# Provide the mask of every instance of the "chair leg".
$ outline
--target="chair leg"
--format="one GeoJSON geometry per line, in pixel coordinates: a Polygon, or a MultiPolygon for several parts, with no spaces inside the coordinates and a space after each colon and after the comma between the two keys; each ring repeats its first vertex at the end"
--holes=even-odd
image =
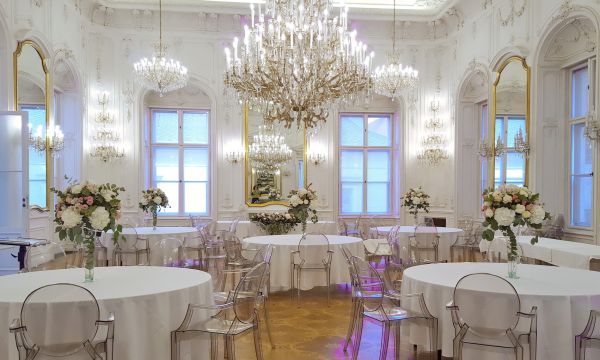
{"type": "Polygon", "coordinates": [[[356,320],[358,313],[359,309],[358,308],[360,301],[360,300],[355,297],[352,297],[352,301],[351,314],[350,321],[347,334],[346,339],[343,350],[346,352],[349,344],[351,340],[354,329],[356,324],[356,320]]]}
{"type": "Polygon", "coordinates": [[[329,267],[328,266],[326,270],[327,284],[327,305],[330,306],[330,288],[331,276],[331,272],[329,267]]]}
{"type": "Polygon", "coordinates": [[[230,336],[226,336],[225,343],[226,341],[226,351],[227,359],[230,360],[235,360],[235,340],[234,342],[235,337],[232,335],[228,335],[230,336]]]}
{"type": "Polygon", "coordinates": [[[177,333],[178,332],[175,331],[171,332],[171,360],[179,360],[180,354],[180,345],[177,337],[177,333]]]}
{"type": "Polygon", "coordinates": [[[382,336],[380,354],[380,360],[386,360],[389,341],[390,330],[391,326],[391,322],[387,321],[384,324],[382,331],[382,336]]]}
{"type": "Polygon", "coordinates": [[[294,287],[295,275],[295,271],[296,271],[294,266],[292,266],[290,280],[291,287],[290,288],[290,300],[293,301],[294,287]]]}
{"type": "Polygon", "coordinates": [[[303,269],[299,268],[297,270],[297,282],[296,286],[297,292],[297,305],[299,308],[300,304],[300,296],[301,278],[301,274],[302,270],[303,269]]]}
{"type": "Polygon", "coordinates": [[[575,336],[575,360],[582,360],[581,354],[582,340],[580,336],[578,335],[579,336],[575,336]]]}
{"type": "Polygon", "coordinates": [[[210,352],[211,360],[217,360],[218,358],[218,339],[217,334],[210,334],[211,347],[210,352]]]}
{"type": "Polygon", "coordinates": [[[430,350],[434,357],[435,358],[437,358],[438,342],[438,320],[437,318],[433,318],[431,319],[430,330],[430,350]]]}
{"type": "Polygon", "coordinates": [[[256,356],[257,360],[263,360],[262,346],[261,341],[260,332],[259,327],[257,322],[256,324],[253,331],[256,356]]]}
{"type": "Polygon", "coordinates": [[[394,349],[395,355],[394,359],[400,359],[400,355],[401,335],[401,325],[400,321],[397,321],[394,327],[394,349]]]}
{"type": "Polygon", "coordinates": [[[274,350],[275,346],[272,335],[271,330],[270,322],[268,312],[268,296],[264,296],[264,313],[265,323],[270,344],[271,344],[271,348],[274,350]]]}
{"type": "Polygon", "coordinates": [[[355,345],[352,360],[357,360],[361,342],[362,333],[364,316],[363,315],[361,311],[357,319],[356,330],[355,345]]]}

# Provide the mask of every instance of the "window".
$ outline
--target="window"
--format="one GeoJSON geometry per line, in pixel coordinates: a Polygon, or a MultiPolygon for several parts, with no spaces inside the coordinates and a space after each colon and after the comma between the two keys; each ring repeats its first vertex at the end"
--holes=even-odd
{"type": "Polygon", "coordinates": [[[187,110],[151,109],[150,140],[150,177],[151,185],[162,189],[169,199],[170,207],[165,209],[161,214],[173,216],[184,216],[189,214],[204,215],[209,215],[210,180],[209,112],[205,110],[187,110]]]}
{"type": "Polygon", "coordinates": [[[340,181],[339,210],[341,215],[357,215],[361,214],[376,215],[392,214],[392,184],[391,186],[393,129],[392,118],[391,114],[342,114],[340,118],[339,139],[339,167],[340,181]]]}
{"type": "Polygon", "coordinates": [[[298,188],[304,188],[305,184],[304,183],[304,160],[298,160],[298,188]]]}
{"type": "Polygon", "coordinates": [[[506,153],[501,156],[496,158],[495,162],[494,185],[496,189],[503,184],[512,184],[520,186],[524,186],[525,182],[526,164],[526,160],[524,156],[516,151],[514,147],[514,143],[515,135],[521,130],[526,137],[526,118],[521,115],[496,115],[495,130],[496,137],[501,139],[506,148],[506,153]]]}
{"type": "MultiPolygon", "coordinates": [[[[39,206],[45,209],[46,205],[46,156],[44,152],[39,152],[29,146],[29,204],[39,206]]],[[[46,131],[46,111],[44,105],[21,105],[21,111],[24,111],[28,113],[28,120],[31,125],[32,132],[35,134],[38,128],[41,128],[41,132],[42,137],[45,137],[46,131]]]]}
{"type": "Polygon", "coordinates": [[[570,70],[570,109],[568,119],[568,139],[567,143],[569,147],[568,174],[569,219],[570,226],[592,228],[593,206],[593,158],[592,149],[585,136],[586,121],[589,105],[589,69],[587,65],[577,67],[570,70]]]}

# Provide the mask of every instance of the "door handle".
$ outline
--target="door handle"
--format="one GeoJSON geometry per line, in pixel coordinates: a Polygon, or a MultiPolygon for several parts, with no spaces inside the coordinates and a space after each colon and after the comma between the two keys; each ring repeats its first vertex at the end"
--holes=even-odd
{"type": "Polygon", "coordinates": [[[23,208],[27,208],[27,198],[22,198],[22,206],[23,208]]]}

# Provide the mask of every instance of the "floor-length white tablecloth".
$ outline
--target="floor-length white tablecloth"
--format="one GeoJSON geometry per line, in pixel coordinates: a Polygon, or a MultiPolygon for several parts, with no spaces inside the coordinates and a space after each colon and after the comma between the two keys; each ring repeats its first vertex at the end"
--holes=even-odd
{"type": "MultiPolygon", "coordinates": [[[[301,238],[301,234],[289,234],[287,235],[277,235],[250,237],[242,240],[245,247],[250,248],[272,244],[273,246],[273,255],[271,261],[270,281],[272,291],[286,290],[291,288],[291,253],[298,249],[298,244],[301,238]]],[[[341,245],[346,246],[354,256],[364,257],[364,247],[360,238],[335,235],[326,235],[330,244],[330,248],[333,252],[331,268],[331,284],[349,283],[350,279],[347,264],[339,247],[341,245]]],[[[302,274],[302,282],[300,288],[307,291],[315,286],[325,286],[327,282],[323,271],[307,271],[302,274]]],[[[322,247],[319,251],[323,251],[322,247]]]]}
{"type": "MultiPolygon", "coordinates": [[[[133,360],[139,359],[150,360],[164,360],[170,358],[170,332],[181,324],[189,303],[212,304],[212,291],[211,278],[208,273],[195,270],[160,267],[130,267],[103,267],[95,269],[95,281],[91,283],[84,283],[84,269],[54,270],[19,274],[0,277],[0,356],[1,360],[14,360],[18,359],[14,338],[9,332],[8,327],[11,320],[19,317],[22,303],[30,292],[42,286],[54,283],[71,283],[85,287],[97,298],[100,308],[102,320],[111,312],[115,315],[115,330],[114,359],[133,360]]],[[[183,345],[184,359],[209,359],[210,342],[204,340],[197,341],[183,345]]]]}
{"type": "MultiPolygon", "coordinates": [[[[438,253],[439,261],[450,261],[450,246],[456,241],[458,236],[463,234],[463,230],[457,228],[439,227],[420,227],[419,232],[437,231],[439,237],[438,253]]],[[[398,235],[405,238],[401,240],[408,241],[408,237],[413,235],[415,232],[415,226],[401,226],[398,231],[398,235]]],[[[391,230],[393,226],[383,226],[377,227],[377,231],[381,234],[387,235],[391,230]]]]}
{"type": "MultiPolygon", "coordinates": [[[[538,332],[537,359],[550,360],[565,360],[573,358],[574,344],[574,336],[584,330],[591,309],[600,309],[600,273],[584,270],[538,265],[519,265],[518,270],[519,279],[508,279],[518,292],[521,300],[521,311],[529,312],[533,306],[537,306],[538,322],[538,332]]],[[[460,278],[471,273],[491,273],[506,278],[508,264],[494,263],[450,263],[414,266],[403,273],[402,293],[423,293],[429,310],[439,321],[439,341],[438,348],[442,349],[443,356],[452,357],[452,342],[454,334],[450,313],[446,308],[447,303],[452,300],[454,287],[460,278]]],[[[498,354],[483,353],[482,349],[465,347],[465,359],[514,359],[514,355],[509,351],[498,354]]],[[[411,343],[424,343],[424,329],[410,326],[411,343]]],[[[486,294],[486,284],[482,283],[479,291],[486,294]]],[[[529,325],[528,321],[523,321],[520,326],[529,325]]],[[[489,293],[490,299],[494,297],[494,293],[489,293]]],[[[525,345],[525,354],[529,349],[525,345]]]]}
{"type": "MultiPolygon", "coordinates": [[[[236,229],[236,234],[240,239],[252,236],[258,236],[265,235],[265,232],[257,225],[247,220],[242,220],[238,222],[236,229]]],[[[333,221],[318,221],[317,223],[307,222],[307,233],[315,233],[332,234],[337,233],[336,223],[333,221]]],[[[218,230],[228,230],[232,222],[229,220],[218,220],[218,230]]],[[[301,233],[301,226],[299,225],[289,233],[301,233]]]]}
{"type": "MultiPolygon", "coordinates": [[[[565,240],[560,240],[540,237],[535,245],[530,244],[533,236],[518,236],[517,240],[522,250],[522,255],[526,257],[536,259],[558,266],[582,269],[589,269],[589,262],[591,258],[600,258],[600,246],[565,240]]],[[[503,237],[496,237],[492,242],[480,241],[480,251],[485,252],[490,251],[501,254],[502,258],[506,259],[507,245],[506,247],[507,238],[503,237]]]]}
{"type": "MultiPolygon", "coordinates": [[[[135,231],[138,237],[148,238],[150,249],[151,264],[156,265],[161,265],[162,255],[160,251],[157,247],[158,242],[165,238],[176,238],[183,241],[186,236],[191,236],[197,234],[198,230],[194,227],[157,227],[154,229],[151,227],[136,227],[135,231]]],[[[107,237],[104,243],[107,248],[109,259],[112,259],[112,253],[114,248],[114,244],[112,240],[112,233],[109,232],[106,236],[107,237]]],[[[124,228],[122,234],[127,240],[132,239],[135,235],[134,231],[130,228],[124,228]]],[[[125,261],[127,264],[134,265],[134,262],[129,262],[133,260],[126,257],[125,261]]],[[[143,261],[146,259],[140,259],[143,261]]]]}

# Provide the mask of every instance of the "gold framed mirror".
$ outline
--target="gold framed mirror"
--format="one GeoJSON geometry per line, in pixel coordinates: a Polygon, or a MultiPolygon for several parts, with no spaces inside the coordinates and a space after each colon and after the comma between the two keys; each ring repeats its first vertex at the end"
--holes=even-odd
{"type": "Polygon", "coordinates": [[[307,146],[306,131],[301,131],[294,128],[286,129],[282,126],[277,124],[267,125],[264,121],[262,114],[250,109],[247,105],[243,107],[244,121],[245,179],[245,195],[246,205],[250,207],[262,207],[270,205],[289,205],[287,196],[290,190],[299,188],[307,185],[307,158],[306,152],[307,146]],[[258,156],[260,152],[258,142],[272,136],[279,137],[279,141],[289,148],[289,160],[280,160],[273,166],[273,159],[262,159],[258,156]]]}
{"type": "Polygon", "coordinates": [[[490,139],[494,144],[494,154],[488,170],[488,184],[494,184],[494,189],[503,184],[513,184],[526,187],[528,183],[529,163],[528,157],[529,153],[530,115],[530,67],[526,64],[526,59],[520,56],[511,56],[504,61],[497,70],[497,75],[492,88],[492,95],[491,118],[495,122],[489,126],[490,139]]]}
{"type": "Polygon", "coordinates": [[[31,125],[31,131],[34,136],[38,136],[46,140],[46,151],[37,151],[29,146],[29,205],[35,208],[48,209],[52,208],[53,197],[50,189],[52,185],[53,171],[53,161],[51,152],[47,151],[48,147],[48,141],[46,134],[51,125],[50,117],[52,101],[52,91],[50,91],[50,76],[47,61],[43,54],[42,48],[33,40],[18,41],[17,47],[13,54],[14,107],[16,111],[24,111],[28,113],[28,120],[31,125]]]}

